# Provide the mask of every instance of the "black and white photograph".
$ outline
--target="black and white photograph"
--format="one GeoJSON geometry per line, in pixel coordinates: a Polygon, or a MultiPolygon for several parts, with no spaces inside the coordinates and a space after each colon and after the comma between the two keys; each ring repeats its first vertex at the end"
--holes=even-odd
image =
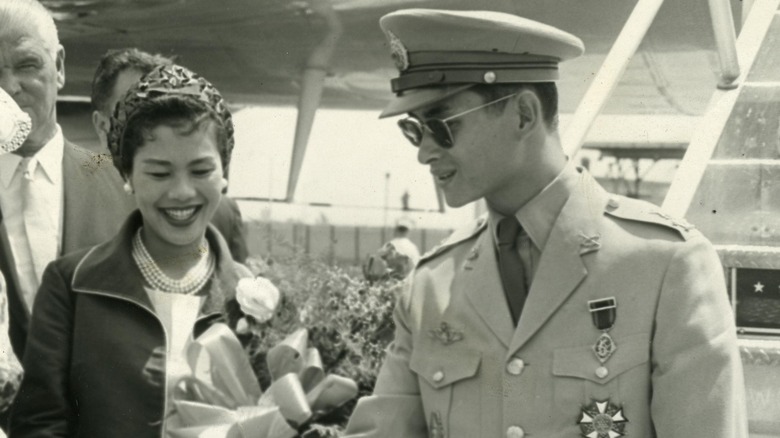
{"type": "Polygon", "coordinates": [[[780,0],[0,0],[0,438],[780,438],[780,0]]]}

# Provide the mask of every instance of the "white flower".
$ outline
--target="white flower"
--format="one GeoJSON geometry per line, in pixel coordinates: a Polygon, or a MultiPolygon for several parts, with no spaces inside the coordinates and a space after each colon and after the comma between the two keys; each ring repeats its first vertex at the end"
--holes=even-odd
{"type": "Polygon", "coordinates": [[[265,322],[272,318],[274,312],[280,300],[280,291],[267,279],[260,277],[255,278],[244,278],[238,281],[236,292],[236,299],[243,313],[252,317],[259,322],[265,322]]]}

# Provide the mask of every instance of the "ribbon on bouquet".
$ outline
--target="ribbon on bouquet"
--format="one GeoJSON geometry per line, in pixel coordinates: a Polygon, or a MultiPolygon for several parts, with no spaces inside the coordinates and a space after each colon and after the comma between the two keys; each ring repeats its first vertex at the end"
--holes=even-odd
{"type": "Polygon", "coordinates": [[[167,431],[172,438],[291,438],[297,436],[297,428],[311,419],[315,413],[330,411],[357,396],[357,385],[353,380],[335,375],[325,375],[318,349],[308,347],[308,333],[306,329],[297,330],[267,353],[267,362],[273,382],[266,392],[262,392],[244,350],[232,330],[223,323],[213,325],[189,345],[186,352],[186,359],[192,373],[180,379],[174,392],[174,413],[168,422],[174,426],[167,431]]]}

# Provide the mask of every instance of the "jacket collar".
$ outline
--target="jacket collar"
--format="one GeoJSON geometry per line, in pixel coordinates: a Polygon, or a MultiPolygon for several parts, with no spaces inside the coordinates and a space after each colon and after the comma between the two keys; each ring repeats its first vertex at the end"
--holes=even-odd
{"type": "Polygon", "coordinates": [[[601,248],[601,221],[608,198],[606,191],[585,171],[581,171],[574,189],[556,220],[542,254],[524,309],[508,350],[510,356],[528,342],[533,335],[543,326],[587,276],[585,260],[601,248]]]}
{"type": "MultiPolygon", "coordinates": [[[[71,285],[73,292],[95,294],[131,301],[154,313],[154,308],[144,288],[143,277],[132,257],[132,238],[143,222],[140,211],[136,210],[130,214],[117,235],[112,239],[91,249],[81,260],[76,268],[71,285]]],[[[206,237],[217,259],[215,274],[207,291],[208,295],[201,308],[202,315],[222,312],[226,302],[234,299],[236,286],[239,279],[250,275],[247,269],[233,261],[226,243],[213,226],[209,225],[206,231],[206,237]]]]}

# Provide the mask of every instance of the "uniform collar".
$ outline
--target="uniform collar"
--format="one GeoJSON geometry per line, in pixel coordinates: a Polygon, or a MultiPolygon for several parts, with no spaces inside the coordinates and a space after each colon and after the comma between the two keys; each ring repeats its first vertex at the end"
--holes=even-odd
{"type": "MultiPolygon", "coordinates": [[[[515,215],[537,249],[543,250],[546,244],[557,218],[570,196],[576,188],[580,175],[577,169],[572,164],[567,164],[551,183],[547,185],[544,189],[519,209],[515,215]]],[[[497,228],[497,223],[505,217],[488,207],[490,228],[494,243],[498,245],[497,228]]]]}
{"type": "MultiPolygon", "coordinates": [[[[60,126],[56,124],[56,130],[55,134],[34,156],[38,161],[42,169],[49,180],[56,185],[62,180],[62,162],[64,151],[64,138],[60,126]]],[[[0,182],[4,188],[9,187],[17,168],[23,157],[19,155],[10,153],[0,155],[0,182]]]]}

